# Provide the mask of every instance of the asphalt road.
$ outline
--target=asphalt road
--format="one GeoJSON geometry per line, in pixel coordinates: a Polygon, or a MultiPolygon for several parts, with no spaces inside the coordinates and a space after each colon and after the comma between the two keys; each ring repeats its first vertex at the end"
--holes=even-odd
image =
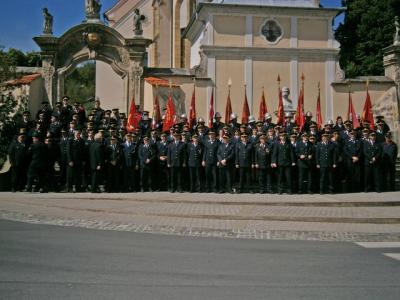
{"type": "Polygon", "coordinates": [[[0,220],[0,299],[175,299],[231,299],[364,299],[400,299],[400,262],[381,255],[382,249],[366,249],[352,243],[289,241],[268,241],[232,239],[197,238],[109,231],[27,224],[0,220]]]}

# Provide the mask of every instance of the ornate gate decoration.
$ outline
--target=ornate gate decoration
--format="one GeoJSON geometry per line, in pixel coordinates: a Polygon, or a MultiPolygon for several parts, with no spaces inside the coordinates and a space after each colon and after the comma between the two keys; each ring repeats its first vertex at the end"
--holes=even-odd
{"type": "Polygon", "coordinates": [[[64,94],[64,81],[66,76],[80,63],[87,60],[99,60],[109,64],[114,71],[125,80],[124,89],[124,93],[126,101],[126,107],[128,111],[130,99],[134,98],[137,105],[143,106],[143,65],[146,53],[146,49],[153,41],[136,35],[132,38],[125,38],[118,32],[114,29],[103,24],[99,18],[92,17],[80,24],[71,28],[60,37],[54,37],[48,27],[43,29],[43,34],[34,38],[34,40],[39,46],[41,50],[42,64],[42,73],[44,80],[46,93],[49,102],[54,105],[58,101],[60,101],[64,94]]]}

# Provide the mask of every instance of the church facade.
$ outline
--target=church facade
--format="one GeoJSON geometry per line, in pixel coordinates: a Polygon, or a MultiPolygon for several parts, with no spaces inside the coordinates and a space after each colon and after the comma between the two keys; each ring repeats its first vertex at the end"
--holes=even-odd
{"type": "MultiPolygon", "coordinates": [[[[366,84],[368,80],[375,115],[383,115],[394,131],[398,133],[398,99],[396,81],[397,72],[393,67],[394,61],[386,59],[386,76],[346,79],[338,63],[339,45],[335,39],[332,25],[335,18],[343,8],[322,8],[318,0],[230,0],[220,1],[170,0],[121,0],[105,13],[110,26],[127,38],[133,35],[132,27],[135,8],[146,17],[143,23],[143,36],[154,41],[148,48],[144,78],[143,99],[135,101],[142,104],[142,109],[152,112],[154,96],[159,95],[162,108],[165,104],[169,92],[168,83],[172,83],[175,106],[178,113],[188,113],[194,86],[196,86],[196,102],[197,116],[207,119],[210,99],[214,94],[214,111],[221,112],[223,118],[229,89],[233,111],[238,113],[240,120],[245,93],[248,99],[251,115],[258,117],[259,100],[264,90],[269,112],[273,113],[278,108],[278,74],[281,80],[280,88],[287,87],[290,91],[289,109],[296,109],[298,95],[302,84],[301,78],[304,73],[305,110],[315,114],[317,98],[320,91],[323,122],[341,116],[347,120],[347,105],[350,90],[356,111],[361,114],[366,94],[366,84]]],[[[98,63],[96,77],[96,96],[102,100],[104,108],[119,107],[123,112],[128,108],[122,92],[124,81],[104,63],[98,63]]]]}

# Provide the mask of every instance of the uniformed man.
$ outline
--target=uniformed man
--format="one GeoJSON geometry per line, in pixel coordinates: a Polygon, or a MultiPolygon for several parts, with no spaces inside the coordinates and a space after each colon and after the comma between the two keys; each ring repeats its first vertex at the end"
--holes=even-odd
{"type": "Polygon", "coordinates": [[[387,132],[385,137],[385,141],[382,145],[382,167],[383,189],[386,191],[395,191],[395,185],[396,161],[398,153],[398,148],[396,143],[392,140],[392,136],[391,132],[387,132]]]}
{"type": "Polygon", "coordinates": [[[229,135],[225,134],[223,137],[223,142],[219,146],[217,152],[217,157],[218,163],[217,163],[219,170],[219,193],[233,193],[232,186],[233,185],[232,178],[232,169],[235,162],[235,145],[230,140],[229,135]]]}
{"type": "Polygon", "coordinates": [[[26,144],[26,138],[25,134],[21,133],[17,136],[17,140],[13,140],[10,145],[8,149],[8,153],[11,166],[11,178],[12,192],[20,191],[24,188],[26,181],[26,173],[27,169],[26,166],[28,162],[28,148],[26,144]]]}
{"type": "Polygon", "coordinates": [[[186,154],[184,150],[184,145],[180,139],[181,137],[180,133],[176,132],[173,135],[174,141],[170,143],[168,148],[167,163],[170,170],[171,182],[170,187],[171,185],[171,192],[173,193],[177,191],[182,193],[181,178],[181,171],[183,167],[186,167],[185,162],[185,156],[186,154]]]}
{"type": "Polygon", "coordinates": [[[53,139],[51,137],[47,137],[45,140],[45,144],[47,148],[47,159],[46,161],[47,163],[45,171],[45,177],[47,189],[51,191],[54,191],[58,192],[58,188],[57,183],[55,180],[56,171],[55,170],[55,163],[59,161],[59,149],[58,145],[55,144],[53,139]]]}
{"type": "Polygon", "coordinates": [[[226,125],[222,122],[221,123],[221,118],[222,118],[220,113],[218,112],[216,112],[214,116],[215,122],[214,121],[212,130],[217,133],[226,125]]]}
{"type": "Polygon", "coordinates": [[[120,192],[120,174],[122,166],[123,154],[122,150],[119,145],[116,137],[112,136],[109,140],[110,144],[106,148],[106,155],[105,159],[107,163],[107,168],[106,189],[108,193],[115,192],[120,192]]]}
{"type": "Polygon", "coordinates": [[[329,140],[330,136],[329,134],[322,134],[322,141],[317,144],[316,149],[316,165],[319,170],[320,184],[320,194],[323,194],[325,191],[325,187],[327,181],[328,183],[328,188],[330,193],[333,193],[333,169],[335,169],[337,164],[336,159],[337,157],[335,153],[335,149],[329,140]]]}
{"type": "Polygon", "coordinates": [[[47,192],[47,186],[45,180],[45,174],[47,163],[47,155],[48,157],[47,147],[40,141],[40,137],[35,133],[32,137],[32,143],[28,150],[28,154],[30,157],[30,162],[27,175],[27,186],[26,191],[33,192],[32,188],[35,181],[37,182],[36,186],[36,190],[38,190],[38,187],[40,192],[47,192]]]}
{"type": "Polygon", "coordinates": [[[170,188],[169,181],[170,183],[170,176],[169,169],[167,164],[168,152],[168,148],[167,135],[164,133],[161,134],[161,140],[157,143],[157,147],[158,169],[159,173],[158,180],[158,188],[162,191],[169,190],[170,188]]]}
{"type": "Polygon", "coordinates": [[[343,151],[344,161],[346,172],[346,180],[348,192],[359,192],[360,176],[360,168],[359,170],[360,160],[361,144],[356,138],[356,133],[354,130],[349,132],[349,137],[344,143],[343,151]]]}
{"type": "Polygon", "coordinates": [[[265,113],[264,117],[264,121],[263,126],[262,128],[264,132],[265,132],[272,128],[272,129],[276,126],[273,122],[272,124],[272,115],[269,113],[265,113]]]}
{"type": "Polygon", "coordinates": [[[278,169],[278,178],[277,182],[278,188],[278,193],[282,195],[284,188],[284,180],[283,182],[284,176],[286,181],[287,189],[288,194],[292,194],[292,183],[291,170],[292,166],[295,166],[295,157],[293,149],[291,143],[288,141],[286,132],[281,132],[279,135],[279,142],[276,142],[274,146],[271,164],[272,167],[278,169]]]}
{"type": "Polygon", "coordinates": [[[69,140],[67,144],[67,160],[68,164],[67,173],[67,192],[75,192],[81,190],[82,182],[83,168],[85,161],[86,156],[85,155],[85,145],[84,141],[81,136],[81,130],[75,130],[74,138],[69,140]]]}
{"type": "Polygon", "coordinates": [[[309,137],[307,133],[303,133],[301,137],[302,139],[299,143],[298,141],[295,151],[297,159],[298,173],[298,192],[303,194],[306,190],[304,188],[304,182],[306,179],[307,185],[307,193],[312,194],[313,179],[312,168],[312,163],[315,154],[313,145],[309,141],[309,137]]]}
{"type": "Polygon", "coordinates": [[[150,138],[146,136],[143,140],[143,144],[139,146],[138,158],[138,162],[140,169],[141,191],[142,192],[152,191],[153,187],[152,182],[152,175],[154,163],[156,159],[156,152],[154,148],[150,144],[150,138]]]}
{"type": "Polygon", "coordinates": [[[91,174],[91,192],[96,193],[100,192],[99,187],[101,175],[103,171],[105,164],[105,149],[103,143],[103,137],[101,133],[96,133],[94,137],[94,142],[90,144],[89,153],[90,164],[91,174]]]}
{"type": "Polygon", "coordinates": [[[207,193],[213,192],[217,192],[217,154],[219,142],[216,138],[216,133],[213,131],[209,131],[209,140],[204,143],[204,148],[202,165],[205,167],[206,189],[207,193]]]}
{"type": "Polygon", "coordinates": [[[192,142],[188,145],[187,149],[188,153],[188,165],[190,177],[190,193],[200,192],[200,170],[202,165],[203,151],[203,146],[199,143],[197,134],[192,135],[192,142]]]}
{"type": "Polygon", "coordinates": [[[248,135],[245,133],[241,133],[241,142],[236,145],[236,149],[235,162],[236,167],[239,171],[239,187],[236,193],[243,193],[245,190],[245,185],[247,190],[251,193],[253,193],[251,183],[251,171],[254,166],[253,146],[248,140],[248,135]]]}
{"type": "Polygon", "coordinates": [[[138,157],[138,145],[133,142],[132,134],[129,133],[125,135],[125,142],[121,146],[123,154],[122,168],[123,172],[123,192],[136,192],[136,185],[135,183],[137,179],[138,163],[137,161],[138,157]]]}
{"type": "Polygon", "coordinates": [[[259,191],[263,194],[267,192],[272,194],[271,175],[271,160],[273,149],[273,144],[267,144],[266,137],[263,133],[259,138],[260,143],[255,146],[255,156],[254,154],[255,159],[254,164],[255,162],[255,167],[258,171],[258,183],[259,191]]]}
{"type": "Polygon", "coordinates": [[[381,192],[381,174],[380,170],[382,154],[382,145],[376,142],[376,133],[372,131],[369,135],[369,141],[364,146],[364,191],[369,192],[373,186],[375,191],[379,193],[381,192]]]}

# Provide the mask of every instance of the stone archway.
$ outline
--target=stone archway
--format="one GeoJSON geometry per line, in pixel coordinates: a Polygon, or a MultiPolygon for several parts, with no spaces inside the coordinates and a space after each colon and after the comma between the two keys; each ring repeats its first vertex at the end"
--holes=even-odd
{"type": "Polygon", "coordinates": [[[152,41],[139,36],[128,39],[124,38],[122,35],[112,28],[105,25],[98,20],[97,22],[85,22],[71,28],[60,37],[56,37],[52,35],[46,34],[33,38],[41,49],[42,63],[42,73],[44,80],[46,94],[49,102],[54,105],[56,101],[60,101],[64,93],[64,81],[66,76],[81,62],[88,60],[100,60],[110,65],[113,70],[125,81],[124,88],[124,98],[126,102],[126,108],[128,111],[130,99],[134,98],[137,105],[143,106],[143,65],[146,53],[146,49],[152,41]]]}

